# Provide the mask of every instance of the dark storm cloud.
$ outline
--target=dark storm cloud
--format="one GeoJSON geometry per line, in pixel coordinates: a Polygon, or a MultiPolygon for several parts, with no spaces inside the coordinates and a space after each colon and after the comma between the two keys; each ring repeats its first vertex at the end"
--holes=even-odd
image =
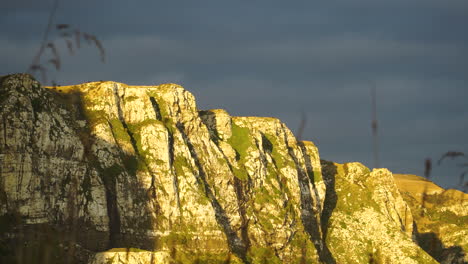
{"type": "MultiPolygon", "coordinates": [[[[381,165],[397,172],[422,173],[424,157],[436,158],[447,150],[468,151],[468,110],[466,106],[468,75],[468,35],[465,28],[468,23],[468,2],[464,0],[392,0],[345,0],[321,2],[312,1],[248,0],[224,1],[215,0],[193,1],[85,1],[60,1],[55,23],[67,23],[89,33],[97,35],[106,49],[107,64],[100,63],[98,50],[91,46],[83,46],[75,56],[68,55],[63,41],[57,40],[63,64],[63,72],[49,72],[61,85],[96,80],[112,80],[134,84],[155,84],[163,82],[174,82],[182,84],[196,96],[200,108],[224,108],[234,115],[274,116],[280,118],[294,131],[300,122],[302,112],[307,118],[307,126],[303,137],[316,142],[324,158],[341,162],[360,161],[372,167],[370,128],[370,87],[377,86],[381,150],[381,165]]],[[[0,74],[25,71],[38,47],[53,1],[31,1],[22,0],[3,3],[0,12],[0,74]]],[[[439,175],[439,183],[448,186],[456,181],[458,171],[453,166],[443,169],[452,178],[444,179],[439,175]]]]}
{"type": "Polygon", "coordinates": [[[44,12],[48,12],[52,6],[53,2],[52,0],[45,0],[47,1],[39,0],[17,0],[13,1],[3,1],[2,5],[2,9],[0,9],[0,13],[1,15],[5,15],[19,13],[29,13],[44,12]]]}

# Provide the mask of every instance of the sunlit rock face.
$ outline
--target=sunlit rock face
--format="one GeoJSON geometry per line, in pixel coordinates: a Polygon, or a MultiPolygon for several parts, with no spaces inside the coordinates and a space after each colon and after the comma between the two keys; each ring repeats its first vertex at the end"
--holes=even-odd
{"type": "Polygon", "coordinates": [[[395,181],[399,189],[402,196],[413,212],[415,223],[415,237],[421,247],[428,251],[434,258],[442,263],[468,263],[468,257],[466,253],[468,249],[468,194],[452,189],[445,190],[422,177],[411,175],[394,174],[395,181]]]}
{"type": "Polygon", "coordinates": [[[127,263],[183,263],[368,263],[437,263],[413,241],[413,214],[397,189],[391,173],[384,169],[370,171],[359,163],[339,164],[320,161],[317,147],[311,142],[297,140],[289,129],[278,119],[255,117],[232,117],[224,110],[199,111],[192,94],[176,84],[153,86],[133,86],[112,82],[96,82],[64,87],[43,87],[27,74],[2,76],[0,90],[0,231],[1,263],[127,263]]]}
{"type": "Polygon", "coordinates": [[[169,252],[163,251],[147,251],[138,249],[130,248],[117,248],[104,252],[97,253],[91,260],[89,264],[114,263],[137,264],[176,264],[175,260],[170,256],[169,252]]]}
{"type": "Polygon", "coordinates": [[[359,163],[338,164],[330,162],[323,162],[324,178],[328,183],[327,188],[331,202],[324,201],[329,207],[325,210],[332,210],[331,214],[325,214],[329,219],[323,219],[327,227],[327,242],[338,263],[437,263],[412,241],[413,219],[410,209],[403,200],[393,180],[392,174],[387,169],[378,169],[371,171],[359,163]]]}

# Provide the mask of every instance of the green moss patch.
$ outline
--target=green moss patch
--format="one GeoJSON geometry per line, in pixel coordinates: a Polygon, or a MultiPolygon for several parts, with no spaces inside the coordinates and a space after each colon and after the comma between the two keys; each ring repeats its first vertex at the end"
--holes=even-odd
{"type": "Polygon", "coordinates": [[[114,136],[117,141],[122,141],[126,142],[131,143],[131,139],[130,136],[127,131],[124,127],[122,123],[119,119],[110,119],[109,122],[111,126],[112,131],[114,136]]]}
{"type": "Polygon", "coordinates": [[[248,155],[247,150],[252,146],[251,139],[251,135],[249,129],[245,127],[241,127],[236,124],[233,121],[232,126],[232,136],[228,139],[228,143],[233,147],[238,154],[239,157],[238,160],[240,163],[244,164],[248,155]]]}
{"type": "Polygon", "coordinates": [[[177,175],[185,175],[185,173],[183,169],[183,167],[185,167],[189,169],[193,169],[192,168],[190,164],[185,157],[181,156],[176,156],[174,159],[174,161],[173,166],[177,175]]]}
{"type": "Polygon", "coordinates": [[[252,137],[249,129],[245,127],[242,127],[233,122],[232,125],[232,135],[227,141],[234,149],[236,152],[236,159],[241,168],[233,168],[234,175],[238,178],[242,180],[247,180],[248,176],[245,168],[245,164],[248,158],[248,149],[254,147],[252,141],[252,137]]]}
{"type": "Polygon", "coordinates": [[[277,136],[266,133],[264,136],[268,141],[268,146],[271,146],[271,151],[270,153],[278,169],[284,168],[285,167],[295,167],[295,165],[290,156],[284,156],[277,150],[281,147],[278,141],[277,136]]]}
{"type": "Polygon", "coordinates": [[[252,264],[279,264],[283,262],[276,256],[274,251],[270,248],[264,247],[253,247],[248,251],[249,259],[252,264]]]}

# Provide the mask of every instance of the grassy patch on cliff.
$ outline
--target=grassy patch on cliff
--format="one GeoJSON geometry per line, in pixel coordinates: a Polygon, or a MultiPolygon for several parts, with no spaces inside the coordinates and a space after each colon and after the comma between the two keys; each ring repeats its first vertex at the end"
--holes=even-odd
{"type": "MultiPolygon", "coordinates": [[[[264,136],[269,142],[270,143],[266,145],[271,145],[271,149],[270,153],[278,169],[280,169],[286,167],[295,167],[294,163],[289,155],[285,156],[279,151],[280,145],[278,141],[278,136],[266,133],[265,132],[264,136]]],[[[287,152],[287,148],[285,151],[287,152]]]]}
{"type": "Polygon", "coordinates": [[[238,178],[242,180],[247,180],[248,176],[246,170],[244,166],[248,158],[248,154],[249,148],[253,147],[252,138],[251,134],[249,129],[245,127],[242,127],[233,122],[232,123],[232,135],[227,141],[234,149],[236,152],[236,159],[238,162],[240,168],[233,168],[234,175],[238,178]]]}
{"type": "Polygon", "coordinates": [[[119,119],[110,119],[109,122],[111,126],[112,131],[114,136],[117,141],[122,141],[126,142],[131,143],[131,139],[130,136],[127,131],[124,127],[122,123],[119,119]]]}
{"type": "Polygon", "coordinates": [[[185,167],[188,169],[192,169],[192,167],[185,157],[177,155],[174,159],[174,163],[173,164],[175,172],[178,175],[184,175],[185,173],[183,168],[185,167]]]}

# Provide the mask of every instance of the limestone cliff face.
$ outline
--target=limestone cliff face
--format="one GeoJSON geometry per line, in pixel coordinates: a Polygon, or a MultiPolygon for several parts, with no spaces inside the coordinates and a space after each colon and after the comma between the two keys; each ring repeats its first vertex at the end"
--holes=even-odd
{"type": "Polygon", "coordinates": [[[330,162],[324,162],[324,179],[329,182],[327,189],[330,199],[334,202],[326,203],[332,208],[326,208],[333,212],[325,214],[330,220],[323,219],[322,224],[327,224],[327,242],[333,254],[340,263],[437,263],[412,241],[413,227],[413,217],[410,209],[402,198],[395,184],[391,173],[385,169],[378,169],[371,171],[359,163],[338,164],[330,162]]]}
{"type": "Polygon", "coordinates": [[[112,82],[97,82],[65,87],[45,88],[27,74],[2,76],[0,88],[0,207],[2,261],[21,263],[125,263],[125,259],[133,263],[339,263],[438,263],[412,241],[413,217],[410,209],[402,198],[389,171],[383,169],[370,171],[359,163],[339,164],[320,161],[318,150],[312,142],[298,141],[287,127],[276,118],[232,117],[224,110],[198,111],[193,94],[174,84],[151,86],[133,86],[112,82]],[[128,249],[139,248],[147,251],[128,249]]]}

